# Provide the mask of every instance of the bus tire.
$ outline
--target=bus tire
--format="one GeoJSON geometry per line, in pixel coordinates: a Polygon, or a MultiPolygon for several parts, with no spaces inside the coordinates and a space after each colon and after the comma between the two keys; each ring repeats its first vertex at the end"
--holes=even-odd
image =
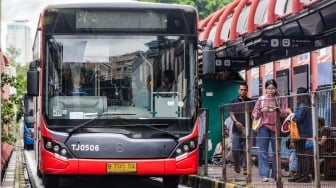
{"type": "Polygon", "coordinates": [[[58,177],[54,175],[43,175],[42,177],[42,181],[45,188],[54,188],[58,187],[59,181],[59,177],[58,177]]]}
{"type": "Polygon", "coordinates": [[[163,182],[164,188],[178,188],[179,176],[177,175],[166,175],[168,176],[163,176],[163,182]]]}

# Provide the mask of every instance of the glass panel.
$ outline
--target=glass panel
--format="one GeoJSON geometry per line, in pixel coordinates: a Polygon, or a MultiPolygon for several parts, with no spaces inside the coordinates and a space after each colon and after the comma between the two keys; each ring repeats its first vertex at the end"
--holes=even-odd
{"type": "Polygon", "coordinates": [[[76,14],[76,29],[103,29],[107,28],[122,29],[148,29],[167,30],[167,16],[165,13],[153,11],[135,11],[131,12],[121,11],[114,11],[106,10],[108,11],[86,10],[79,10],[76,14]]]}
{"type": "Polygon", "coordinates": [[[46,114],[49,119],[90,119],[94,118],[105,119],[117,118],[133,119],[156,118],[164,117],[169,118],[190,118],[195,111],[194,91],[195,67],[195,58],[196,54],[195,43],[191,43],[188,39],[175,36],[108,36],[102,35],[98,36],[86,35],[54,35],[47,40],[46,49],[47,70],[46,77],[46,107],[46,114]],[[155,106],[159,98],[164,98],[168,96],[175,99],[157,103],[161,106],[155,106]],[[171,109],[171,113],[160,115],[158,109],[167,109],[171,109]]]}

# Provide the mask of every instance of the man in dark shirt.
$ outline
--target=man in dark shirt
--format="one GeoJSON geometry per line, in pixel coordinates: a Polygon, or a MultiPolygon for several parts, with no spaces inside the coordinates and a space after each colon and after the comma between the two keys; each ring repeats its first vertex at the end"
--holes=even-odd
{"type": "Polygon", "coordinates": [[[246,139],[245,128],[246,124],[245,117],[245,106],[244,102],[249,101],[251,101],[251,99],[247,97],[248,87],[246,83],[244,82],[245,83],[240,83],[238,91],[239,95],[238,97],[231,100],[230,111],[230,116],[234,123],[232,129],[232,147],[234,162],[234,169],[236,173],[240,173],[240,166],[241,164],[244,169],[244,175],[248,174],[247,173],[246,166],[246,139]]]}

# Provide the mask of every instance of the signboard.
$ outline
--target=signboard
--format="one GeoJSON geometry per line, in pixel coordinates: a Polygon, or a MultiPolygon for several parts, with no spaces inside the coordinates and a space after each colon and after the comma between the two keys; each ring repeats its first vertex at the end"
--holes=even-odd
{"type": "Polygon", "coordinates": [[[293,68],[293,92],[296,93],[297,89],[297,88],[302,87],[307,88],[309,91],[309,66],[306,64],[304,65],[297,66],[293,68]]]}
{"type": "Polygon", "coordinates": [[[249,66],[249,59],[245,58],[236,58],[220,57],[221,58],[216,57],[215,62],[216,69],[217,68],[226,68],[224,67],[231,68],[241,68],[245,67],[248,68],[249,66]]]}
{"type": "Polygon", "coordinates": [[[263,36],[260,41],[256,41],[250,46],[248,47],[251,49],[256,49],[254,50],[261,49],[280,48],[286,49],[289,48],[314,48],[315,46],[315,41],[311,38],[307,37],[291,36],[287,37],[267,36],[263,36]]]}
{"type": "Polygon", "coordinates": [[[215,58],[216,54],[215,56],[216,51],[214,50],[204,49],[202,55],[203,55],[202,62],[202,74],[211,74],[215,73],[215,60],[216,62],[215,58]]]}
{"type": "Polygon", "coordinates": [[[290,94],[289,91],[289,79],[290,81],[289,69],[283,69],[285,70],[276,71],[276,80],[278,84],[278,89],[276,90],[280,93],[278,94],[285,96],[290,94]]]}

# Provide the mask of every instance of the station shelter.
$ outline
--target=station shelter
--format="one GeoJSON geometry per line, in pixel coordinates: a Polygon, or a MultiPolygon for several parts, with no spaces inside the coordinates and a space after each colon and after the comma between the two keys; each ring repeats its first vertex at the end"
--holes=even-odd
{"type": "MultiPolygon", "coordinates": [[[[273,78],[277,80],[280,95],[289,95],[295,92],[298,87],[305,87],[312,91],[336,88],[336,44],[336,0],[233,0],[233,2],[223,7],[199,22],[199,38],[201,46],[199,61],[199,68],[202,81],[202,107],[209,108],[209,149],[208,155],[212,155],[216,143],[220,142],[221,134],[220,115],[218,107],[221,103],[227,103],[234,97],[238,95],[239,82],[246,81],[249,86],[248,96],[255,99],[264,92],[263,87],[266,80],[273,78]],[[206,60],[204,51],[209,49],[215,53],[213,63],[206,60]]],[[[332,126],[332,122],[336,122],[335,115],[336,107],[330,102],[336,100],[335,93],[334,96],[326,98],[330,105],[318,112],[325,116],[327,125],[332,126]]]]}

